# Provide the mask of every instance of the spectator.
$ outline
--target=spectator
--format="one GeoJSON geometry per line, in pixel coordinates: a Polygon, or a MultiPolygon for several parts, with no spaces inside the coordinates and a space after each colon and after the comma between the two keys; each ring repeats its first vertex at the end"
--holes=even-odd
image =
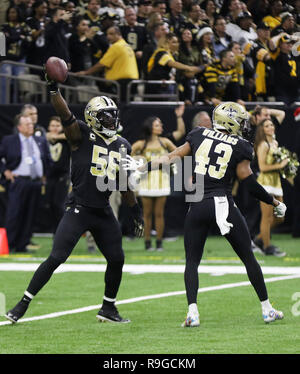
{"type": "Polygon", "coordinates": [[[46,198],[49,215],[49,222],[52,232],[55,233],[57,226],[63,215],[64,211],[64,204],[69,190],[70,182],[70,147],[63,132],[63,129],[60,117],[56,116],[52,116],[49,121],[47,136],[50,152],[53,163],[47,176],[46,187],[46,198]]]}
{"type": "Polygon", "coordinates": [[[274,62],[274,74],[276,78],[275,93],[276,101],[282,101],[286,104],[289,105],[298,100],[298,90],[300,86],[300,65],[299,58],[295,57],[292,51],[293,43],[294,43],[292,38],[286,34],[280,38],[279,43],[279,49],[280,51],[274,62]]]}
{"type": "Polygon", "coordinates": [[[233,52],[228,50],[225,50],[220,53],[220,60],[206,67],[204,74],[205,82],[205,102],[211,103],[215,106],[219,104],[223,101],[230,99],[231,101],[235,101],[244,106],[244,103],[241,98],[240,88],[238,78],[238,74],[235,67],[235,56],[233,52]]]}
{"type": "Polygon", "coordinates": [[[206,0],[201,4],[203,9],[204,9],[207,16],[207,22],[210,27],[213,28],[215,18],[217,9],[216,4],[214,0],[206,0]]]}
{"type": "MultiPolygon", "coordinates": [[[[150,59],[149,59],[147,68],[148,70],[148,80],[171,80],[175,78],[172,74],[172,69],[176,69],[188,71],[195,74],[200,72],[200,68],[196,66],[191,66],[183,64],[179,62],[175,61],[174,55],[178,53],[179,45],[177,36],[173,33],[169,33],[163,38],[159,40],[158,48],[154,52],[150,59]]],[[[172,87],[155,85],[155,86],[148,90],[148,92],[155,93],[172,93],[172,87]]]]}
{"type": "MultiPolygon", "coordinates": [[[[6,59],[21,63],[25,63],[25,60],[28,48],[32,39],[31,40],[30,30],[28,26],[21,20],[19,8],[14,6],[10,6],[6,12],[6,23],[2,25],[1,30],[4,34],[6,39],[6,59]]],[[[19,76],[25,73],[25,67],[6,63],[1,65],[0,72],[7,75],[19,76]]],[[[0,103],[4,104],[11,98],[6,96],[7,85],[8,83],[6,77],[1,77],[1,94],[0,103]]],[[[17,92],[14,92],[14,95],[17,95],[17,92]]]]}
{"type": "Polygon", "coordinates": [[[233,41],[237,41],[240,45],[242,49],[243,49],[245,45],[252,42],[257,39],[257,34],[253,24],[253,19],[251,13],[247,11],[243,11],[245,12],[241,12],[237,18],[237,24],[239,27],[238,33],[234,36],[233,37],[233,41]]]}
{"type": "Polygon", "coordinates": [[[213,45],[213,30],[209,27],[208,27],[201,28],[196,37],[198,47],[200,51],[201,55],[201,63],[206,66],[212,64],[215,60],[215,55],[213,45]]]}
{"type": "Polygon", "coordinates": [[[168,19],[169,27],[170,32],[175,33],[178,37],[182,31],[185,27],[186,22],[186,18],[182,13],[182,0],[169,0],[169,7],[170,11],[167,15],[168,19]]]}
{"type": "Polygon", "coordinates": [[[55,10],[61,6],[61,0],[48,0],[48,10],[47,17],[52,18],[53,14],[57,11],[55,10]]]}
{"type": "Polygon", "coordinates": [[[257,105],[254,109],[254,110],[250,112],[250,120],[251,130],[250,139],[249,139],[251,143],[254,143],[255,139],[256,127],[257,129],[258,124],[267,119],[272,121],[276,126],[281,125],[285,118],[285,112],[282,110],[271,108],[269,108],[265,106],[257,105]]]}
{"type": "Polygon", "coordinates": [[[107,37],[111,45],[107,51],[100,60],[100,61],[87,70],[78,72],[77,75],[92,75],[105,67],[105,78],[109,80],[115,80],[120,84],[121,90],[121,96],[120,98],[121,102],[125,102],[127,94],[127,85],[131,80],[138,79],[139,77],[135,54],[130,46],[122,37],[120,29],[115,25],[107,30],[107,37]]]}
{"type": "Polygon", "coordinates": [[[52,13],[52,18],[50,22],[46,25],[45,30],[45,44],[46,48],[45,61],[51,56],[55,56],[65,60],[69,67],[69,69],[71,68],[70,63],[70,59],[68,50],[68,27],[67,22],[72,18],[72,13],[67,12],[63,9],[57,7],[52,13]]]}
{"type": "Polygon", "coordinates": [[[137,23],[137,17],[135,9],[132,7],[126,7],[125,10],[125,20],[124,24],[120,26],[120,30],[123,38],[131,47],[134,51],[138,66],[139,72],[141,74],[142,67],[142,63],[143,47],[147,42],[147,33],[145,27],[137,23]]]}
{"type": "Polygon", "coordinates": [[[220,14],[227,18],[228,22],[230,22],[235,23],[238,16],[242,10],[242,5],[240,0],[231,0],[227,1],[224,1],[221,10],[220,14]]]}
{"type": "Polygon", "coordinates": [[[271,43],[270,34],[270,28],[266,23],[262,22],[257,25],[257,33],[258,37],[253,43],[250,51],[250,55],[252,58],[253,64],[255,71],[255,84],[256,92],[255,90],[256,99],[266,101],[268,96],[273,96],[273,82],[272,59],[271,53],[276,51],[276,47],[271,43]]]}
{"type": "Polygon", "coordinates": [[[226,26],[226,33],[231,35],[233,41],[238,41],[243,49],[245,44],[256,39],[257,37],[256,31],[254,30],[253,25],[253,21],[251,13],[247,11],[242,11],[237,17],[235,22],[229,22],[226,26]]]}
{"type": "Polygon", "coordinates": [[[176,118],[177,123],[177,127],[176,130],[173,131],[164,135],[167,139],[168,138],[171,142],[176,143],[186,134],[186,130],[184,121],[183,120],[183,115],[185,110],[185,106],[184,105],[180,105],[176,107],[174,111],[176,118]]]}
{"type": "Polygon", "coordinates": [[[221,51],[228,48],[229,43],[232,41],[232,36],[227,33],[226,30],[226,21],[224,17],[222,16],[217,16],[215,19],[214,24],[213,31],[214,29],[213,45],[215,56],[218,57],[221,51]]]}
{"type": "Polygon", "coordinates": [[[281,14],[283,10],[282,1],[280,0],[271,0],[269,6],[269,11],[270,13],[263,18],[262,21],[267,24],[270,28],[271,30],[275,28],[281,24],[281,19],[280,14],[281,14]]]}
{"type": "Polygon", "coordinates": [[[151,32],[153,29],[154,25],[159,23],[163,22],[163,19],[160,13],[156,12],[153,12],[149,13],[147,25],[145,26],[141,26],[146,28],[147,32],[151,32]]]}
{"type": "MultiPolygon", "coordinates": [[[[288,162],[288,158],[278,163],[274,163],[274,158],[273,153],[277,150],[278,146],[275,136],[275,127],[271,120],[266,119],[259,124],[257,128],[254,146],[255,152],[257,156],[259,168],[259,175],[257,180],[264,188],[268,192],[282,202],[283,200],[283,193],[280,178],[279,170],[285,167],[288,162]]],[[[285,256],[285,252],[281,252],[278,248],[271,244],[271,229],[283,221],[283,219],[275,218],[273,214],[273,209],[270,210],[266,203],[260,202],[261,212],[260,232],[254,240],[255,244],[262,249],[263,253],[267,255],[273,255],[277,257],[281,257],[285,256]]]]}
{"type": "Polygon", "coordinates": [[[38,111],[37,107],[31,104],[25,104],[21,109],[21,110],[20,114],[25,117],[29,116],[31,118],[34,128],[34,136],[38,137],[42,136],[45,137],[46,135],[46,131],[44,127],[38,123],[38,111]]]}
{"type": "Polygon", "coordinates": [[[152,5],[151,0],[139,0],[138,3],[137,18],[137,22],[142,25],[146,26],[148,21],[148,17],[149,15],[152,11],[152,5]]]}
{"type": "Polygon", "coordinates": [[[153,12],[157,12],[161,14],[163,21],[166,22],[167,20],[166,16],[167,12],[167,6],[165,0],[154,0],[154,2],[152,4],[152,10],[153,12]]]}
{"type": "Polygon", "coordinates": [[[20,252],[28,252],[26,246],[30,243],[30,239],[32,235],[34,221],[37,211],[42,185],[44,181],[46,169],[47,171],[51,160],[46,139],[43,137],[37,137],[33,136],[34,128],[31,118],[18,115],[16,119],[16,125],[18,130],[18,134],[9,135],[4,137],[0,149],[1,168],[8,184],[8,198],[6,214],[6,221],[5,225],[7,232],[9,247],[11,251],[20,252]]]}
{"type": "Polygon", "coordinates": [[[17,6],[20,11],[20,15],[22,22],[25,22],[26,19],[32,15],[32,8],[33,0],[17,0],[9,2],[14,6],[17,6]]]}
{"type": "Polygon", "coordinates": [[[192,2],[188,11],[188,15],[189,17],[187,20],[185,27],[186,28],[191,30],[193,38],[193,42],[195,42],[197,33],[199,32],[201,28],[207,26],[207,23],[201,19],[202,10],[197,2],[192,2]]]}
{"type": "Polygon", "coordinates": [[[100,16],[104,13],[108,13],[117,15],[119,18],[119,20],[123,21],[124,17],[124,12],[125,6],[122,0],[108,0],[107,2],[107,6],[105,7],[101,7],[99,11],[100,16]]]}
{"type": "Polygon", "coordinates": [[[101,26],[101,30],[97,31],[93,38],[93,42],[95,43],[97,49],[97,53],[93,56],[93,64],[94,64],[100,60],[101,58],[106,52],[109,47],[109,42],[106,35],[106,32],[108,28],[118,24],[120,20],[119,16],[116,14],[105,12],[107,13],[102,13],[100,17],[102,28],[101,26]]]}
{"type": "MultiPolygon", "coordinates": [[[[28,51],[28,54],[26,58],[26,63],[30,64],[42,66],[45,60],[45,56],[46,52],[45,47],[45,25],[51,20],[47,16],[48,6],[46,0],[39,0],[34,3],[32,7],[33,13],[32,17],[27,18],[26,23],[30,27],[31,31],[32,42],[28,51]]],[[[32,74],[38,74],[41,72],[34,69],[32,69],[32,74]]]]}
{"type": "Polygon", "coordinates": [[[158,25],[163,25],[164,27],[163,29],[167,32],[163,33],[165,34],[169,32],[169,28],[168,23],[162,21],[161,16],[157,16],[160,14],[156,13],[151,13],[150,18],[149,16],[149,21],[146,27],[145,28],[147,33],[147,37],[148,39],[147,43],[152,43],[154,35],[154,32],[158,25]]]}
{"type": "Polygon", "coordinates": [[[77,13],[76,7],[74,3],[75,2],[69,1],[67,1],[63,3],[62,6],[67,12],[71,12],[73,15],[77,13]]]}
{"type": "Polygon", "coordinates": [[[207,112],[205,111],[200,111],[193,117],[192,122],[192,128],[198,127],[203,127],[212,128],[212,123],[211,118],[207,112]]]}
{"type": "MultiPolygon", "coordinates": [[[[46,131],[44,127],[38,123],[38,118],[39,120],[38,114],[38,110],[36,106],[32,104],[26,104],[21,108],[20,115],[25,117],[29,116],[31,118],[34,128],[34,136],[37,138],[42,136],[42,137],[46,138],[46,131]]],[[[32,242],[32,238],[27,246],[28,251],[29,250],[36,250],[40,249],[40,245],[37,245],[39,244],[32,242]]],[[[44,192],[44,188],[42,188],[42,196],[44,192]]],[[[42,199],[40,199],[40,203],[42,206],[42,199]]],[[[39,214],[37,214],[37,219],[39,219],[39,214]]]]}
{"type": "Polygon", "coordinates": [[[255,24],[257,24],[261,22],[264,18],[264,17],[268,15],[269,11],[269,0],[249,0],[251,1],[247,1],[247,7],[248,9],[251,13],[253,17],[254,23],[255,24]]]}
{"type": "Polygon", "coordinates": [[[89,27],[91,27],[97,32],[101,30],[101,21],[99,13],[101,6],[100,0],[89,0],[87,4],[87,9],[85,12],[83,17],[88,21],[89,21],[89,27]]]}
{"type": "MultiPolygon", "coordinates": [[[[146,178],[141,180],[140,185],[138,190],[138,194],[141,198],[142,202],[145,227],[145,250],[153,250],[151,243],[152,217],[154,215],[156,233],[156,250],[160,251],[163,250],[164,218],[164,210],[167,197],[170,193],[170,182],[168,173],[162,170],[154,170],[147,174],[146,178]]],[[[132,156],[142,156],[149,162],[175,149],[176,147],[169,139],[162,137],[163,127],[161,120],[156,117],[149,117],[144,121],[143,128],[143,139],[136,142],[132,145],[132,156]]]]}
{"type": "MultiPolygon", "coordinates": [[[[184,101],[186,105],[190,105],[196,101],[197,97],[198,84],[198,80],[194,73],[189,72],[181,70],[176,70],[176,82],[178,83],[179,95],[180,101],[184,101]]],[[[182,31],[180,46],[179,50],[178,61],[183,64],[193,66],[199,66],[201,63],[201,57],[200,52],[197,46],[192,45],[193,36],[191,30],[187,29],[182,31]]],[[[204,65],[203,68],[204,71],[204,65]]]]}
{"type": "Polygon", "coordinates": [[[272,30],[271,35],[272,37],[278,35],[282,33],[286,33],[292,35],[295,31],[296,33],[296,25],[294,15],[288,12],[286,12],[281,15],[281,24],[276,27],[272,30]]]}
{"type": "Polygon", "coordinates": [[[254,84],[254,69],[250,65],[246,59],[246,56],[242,53],[240,45],[238,42],[230,42],[228,49],[234,53],[236,62],[235,65],[238,75],[238,79],[241,91],[241,96],[244,101],[249,101],[249,97],[253,94],[255,89],[254,84]]]}
{"type": "Polygon", "coordinates": [[[94,28],[89,28],[89,21],[84,18],[85,17],[80,16],[76,18],[74,25],[74,32],[69,39],[69,51],[71,67],[71,72],[76,72],[89,69],[93,64],[93,55],[97,53],[97,48],[93,40],[95,33],[94,28]]]}
{"type": "Polygon", "coordinates": [[[101,30],[104,32],[106,32],[109,27],[121,25],[120,24],[121,21],[119,15],[116,13],[112,13],[108,11],[104,12],[102,12],[100,16],[101,26],[101,30]]]}
{"type": "Polygon", "coordinates": [[[150,58],[156,49],[157,49],[159,40],[163,37],[165,37],[168,32],[168,28],[166,24],[161,22],[157,24],[153,27],[153,31],[149,33],[149,42],[144,45],[142,57],[142,65],[143,79],[148,79],[148,74],[147,65],[150,58]]]}

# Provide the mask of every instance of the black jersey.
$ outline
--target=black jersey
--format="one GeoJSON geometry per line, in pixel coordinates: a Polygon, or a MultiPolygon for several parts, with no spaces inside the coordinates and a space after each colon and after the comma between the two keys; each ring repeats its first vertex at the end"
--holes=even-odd
{"type": "Polygon", "coordinates": [[[253,149],[249,142],[239,136],[227,134],[202,127],[198,127],[193,130],[187,135],[186,140],[191,145],[192,155],[193,181],[196,182],[196,174],[204,175],[204,198],[219,196],[231,196],[232,184],[236,176],[236,170],[237,164],[244,160],[252,160],[253,154],[253,149]]]}
{"type": "Polygon", "coordinates": [[[121,160],[121,155],[120,151],[122,151],[122,157],[131,153],[131,146],[127,140],[117,135],[111,138],[108,138],[96,135],[84,122],[78,121],[82,135],[82,140],[77,150],[72,152],[71,176],[72,188],[72,194],[76,204],[94,208],[102,208],[109,205],[109,197],[111,193],[110,189],[103,190],[103,186],[108,186],[108,184],[112,187],[118,188],[117,180],[120,160],[121,160]]]}
{"type": "Polygon", "coordinates": [[[134,26],[124,25],[120,26],[120,30],[123,37],[126,42],[131,46],[135,53],[137,51],[142,51],[143,47],[147,42],[147,32],[144,26],[139,24],[134,26]]]}

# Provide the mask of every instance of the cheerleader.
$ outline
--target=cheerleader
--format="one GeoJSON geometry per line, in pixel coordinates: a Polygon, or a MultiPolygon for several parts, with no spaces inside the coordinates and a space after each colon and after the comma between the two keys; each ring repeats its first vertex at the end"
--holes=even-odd
{"type": "MultiPolygon", "coordinates": [[[[278,147],[278,143],[275,137],[275,127],[273,123],[270,119],[265,119],[257,126],[256,135],[254,146],[255,153],[257,157],[259,169],[259,175],[256,181],[264,187],[266,191],[272,195],[278,200],[282,202],[283,200],[283,192],[281,183],[279,170],[285,167],[288,163],[288,159],[285,159],[279,163],[274,163],[274,153],[278,147]]],[[[285,252],[280,251],[277,247],[271,244],[271,231],[277,224],[282,223],[282,219],[274,217],[272,207],[270,208],[267,204],[260,202],[261,213],[260,232],[254,240],[255,244],[262,249],[263,253],[267,255],[273,255],[279,257],[285,256],[285,252]]]]}
{"type": "MultiPolygon", "coordinates": [[[[145,250],[153,250],[151,243],[152,215],[154,215],[156,235],[156,250],[160,251],[163,250],[162,240],[164,231],[164,210],[167,197],[170,193],[170,174],[163,170],[154,170],[149,172],[146,177],[141,179],[138,190],[138,194],[141,198],[143,209],[145,228],[145,250]]],[[[160,157],[163,155],[173,151],[176,147],[167,137],[161,137],[163,130],[163,126],[161,120],[156,117],[150,117],[145,120],[143,127],[143,139],[136,142],[132,145],[132,156],[141,156],[148,162],[160,157]]]]}

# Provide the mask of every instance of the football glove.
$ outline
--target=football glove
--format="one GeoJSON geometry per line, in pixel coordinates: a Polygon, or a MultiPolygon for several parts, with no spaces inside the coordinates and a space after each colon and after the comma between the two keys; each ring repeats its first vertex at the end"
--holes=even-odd
{"type": "Polygon", "coordinates": [[[281,202],[279,202],[279,205],[275,206],[274,209],[274,215],[279,218],[283,218],[285,215],[286,210],[287,208],[285,204],[281,202]]]}
{"type": "Polygon", "coordinates": [[[130,208],[133,219],[134,227],[134,232],[135,236],[139,238],[143,237],[144,233],[144,222],[141,209],[138,204],[135,204],[134,206],[130,208]]]}
{"type": "Polygon", "coordinates": [[[53,94],[57,93],[59,89],[58,88],[58,83],[53,80],[50,79],[46,71],[45,66],[44,67],[44,75],[47,85],[47,89],[50,94],[52,93],[53,94]]]}
{"type": "Polygon", "coordinates": [[[126,154],[126,158],[122,158],[121,161],[121,166],[123,170],[127,171],[131,171],[131,173],[128,179],[129,188],[133,191],[136,191],[138,188],[138,186],[143,175],[144,175],[148,172],[146,171],[142,172],[137,169],[142,166],[144,164],[142,160],[136,160],[132,157],[126,154]]]}
{"type": "Polygon", "coordinates": [[[140,174],[142,174],[147,173],[145,172],[147,171],[143,172],[138,171],[138,168],[142,166],[144,164],[143,161],[144,160],[136,160],[132,157],[130,155],[126,155],[126,158],[122,158],[121,161],[121,163],[123,170],[128,171],[132,171],[136,172],[136,171],[140,174]]]}

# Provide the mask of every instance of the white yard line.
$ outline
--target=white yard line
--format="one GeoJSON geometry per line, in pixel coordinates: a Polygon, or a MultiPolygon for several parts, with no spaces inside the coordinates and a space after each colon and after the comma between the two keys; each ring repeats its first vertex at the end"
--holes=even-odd
{"type": "MultiPolygon", "coordinates": [[[[125,264],[122,271],[135,274],[152,273],[183,273],[184,271],[185,265],[160,265],[150,264],[146,265],[134,264],[125,264]]],[[[225,265],[200,265],[199,269],[199,273],[220,274],[246,274],[245,266],[225,265]]],[[[61,264],[55,273],[74,272],[104,272],[106,268],[106,264],[61,264]]],[[[36,270],[40,264],[38,263],[20,263],[8,262],[6,263],[0,263],[0,271],[30,271],[32,272],[36,270]]],[[[295,274],[300,274],[300,267],[283,267],[263,266],[262,270],[264,274],[288,275],[295,274]]]]}
{"type": "MultiPolygon", "coordinates": [[[[24,318],[19,320],[18,323],[28,322],[32,321],[41,320],[59,317],[67,315],[75,314],[99,309],[102,305],[93,305],[90,306],[69,310],[47,314],[34,317],[24,318]]],[[[185,291],[177,291],[171,292],[144,296],[127,299],[116,302],[117,305],[125,304],[167,297],[181,295],[185,294],[185,291]]],[[[243,282],[231,283],[201,288],[198,291],[198,293],[202,293],[206,292],[232,288],[251,285],[249,281],[245,281],[243,282]]],[[[293,275],[273,277],[274,278],[266,278],[265,281],[267,283],[285,280],[300,278],[300,274],[293,274],[293,275]]],[[[8,325],[12,323],[8,321],[3,321],[5,322],[0,322],[0,326],[8,325]]]]}

